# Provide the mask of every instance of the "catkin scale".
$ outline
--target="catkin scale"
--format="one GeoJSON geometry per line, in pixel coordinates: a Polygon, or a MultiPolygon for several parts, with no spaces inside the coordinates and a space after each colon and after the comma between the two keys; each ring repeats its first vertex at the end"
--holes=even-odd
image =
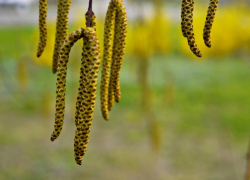
{"type": "Polygon", "coordinates": [[[188,42],[190,48],[193,53],[198,57],[202,57],[202,56],[201,52],[197,46],[196,42],[195,41],[194,33],[193,28],[193,18],[194,4],[194,0],[186,0],[186,4],[185,2],[184,6],[186,14],[183,15],[184,21],[184,27],[188,42]]]}
{"type": "Polygon", "coordinates": [[[109,5],[108,10],[106,14],[105,20],[104,37],[104,48],[102,64],[102,68],[101,85],[101,107],[102,115],[105,120],[109,120],[109,115],[108,110],[109,112],[109,107],[112,108],[112,101],[114,105],[112,92],[110,92],[109,94],[109,90],[112,90],[109,86],[110,72],[112,57],[113,38],[114,32],[114,25],[116,10],[114,3],[110,2],[109,5]],[[112,97],[112,99],[107,96],[110,94],[112,97]],[[107,101],[111,101],[110,103],[107,101]]]}
{"type": "Polygon", "coordinates": [[[39,30],[40,34],[39,37],[39,41],[37,53],[37,57],[40,57],[42,54],[46,45],[47,37],[47,25],[46,21],[47,15],[47,0],[39,0],[39,30]]]}
{"type": "Polygon", "coordinates": [[[53,141],[58,138],[61,132],[63,124],[64,117],[65,103],[66,83],[67,67],[69,56],[70,51],[75,42],[83,37],[85,31],[81,28],[71,33],[68,37],[64,42],[61,48],[59,57],[58,66],[57,80],[56,87],[56,107],[55,120],[54,131],[52,135],[51,136],[51,141],[53,141]]]}
{"type": "Polygon", "coordinates": [[[57,17],[56,28],[56,35],[54,48],[53,61],[52,68],[52,72],[55,73],[57,72],[57,65],[59,56],[59,52],[62,45],[64,41],[67,37],[68,29],[68,16],[71,4],[71,0],[59,0],[58,5],[57,17]]]}
{"type": "Polygon", "coordinates": [[[125,52],[126,39],[127,27],[127,19],[126,10],[122,1],[118,0],[114,0],[114,1],[116,8],[115,26],[115,30],[114,41],[113,50],[112,61],[114,61],[113,65],[111,69],[111,86],[113,89],[116,103],[117,102],[119,102],[121,94],[120,89],[120,72],[122,65],[125,52]]]}
{"type": "Polygon", "coordinates": [[[92,123],[94,107],[95,106],[96,92],[97,80],[100,64],[100,52],[99,41],[96,34],[95,30],[91,27],[87,27],[84,34],[84,43],[82,57],[81,75],[80,82],[80,86],[82,86],[82,91],[81,95],[82,97],[82,101],[79,107],[79,113],[78,118],[76,122],[76,127],[77,129],[75,135],[74,144],[75,160],[77,164],[82,165],[82,156],[86,153],[87,145],[89,140],[89,136],[92,123]]]}
{"type": "Polygon", "coordinates": [[[211,33],[213,22],[214,22],[215,14],[216,13],[219,1],[220,0],[210,0],[209,9],[208,7],[207,15],[204,28],[203,31],[203,38],[206,45],[206,46],[210,48],[211,46],[211,33]]]}

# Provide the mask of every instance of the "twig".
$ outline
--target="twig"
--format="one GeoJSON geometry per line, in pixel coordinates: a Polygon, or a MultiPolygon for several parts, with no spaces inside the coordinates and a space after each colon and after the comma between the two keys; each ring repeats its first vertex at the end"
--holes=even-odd
{"type": "Polygon", "coordinates": [[[92,0],[89,0],[88,14],[87,25],[87,27],[91,27],[91,23],[92,11],[92,0]]]}

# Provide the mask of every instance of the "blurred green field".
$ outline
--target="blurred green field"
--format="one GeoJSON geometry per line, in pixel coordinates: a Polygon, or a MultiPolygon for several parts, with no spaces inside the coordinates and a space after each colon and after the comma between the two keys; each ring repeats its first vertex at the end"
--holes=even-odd
{"type": "Polygon", "coordinates": [[[122,100],[111,113],[111,118],[108,123],[103,120],[100,113],[100,104],[98,95],[90,141],[87,153],[84,159],[83,166],[79,167],[75,164],[73,156],[74,120],[74,105],[76,97],[77,79],[73,79],[73,73],[69,72],[65,124],[61,137],[52,144],[49,139],[52,132],[55,95],[55,76],[50,73],[50,68],[42,67],[32,64],[28,65],[28,75],[29,81],[27,90],[19,93],[15,61],[3,61],[1,65],[9,74],[2,73],[1,100],[0,117],[1,121],[0,128],[0,179],[128,179],[174,179],[178,180],[191,179],[225,179],[229,180],[242,179],[245,165],[245,160],[249,131],[250,78],[249,66],[245,61],[232,58],[226,58],[220,61],[208,60],[197,62],[179,57],[155,57],[150,60],[151,65],[149,76],[153,102],[151,106],[153,112],[149,114],[141,108],[142,96],[142,92],[137,80],[137,67],[126,58],[122,74],[122,100]],[[159,152],[153,151],[150,135],[150,128],[151,118],[159,122],[162,141],[159,152]],[[169,86],[173,86],[172,96],[168,96],[169,86]],[[7,85],[11,82],[11,86],[7,85]]]}
{"type": "MultiPolygon", "coordinates": [[[[51,73],[51,66],[34,58],[37,41],[37,26],[1,27],[0,32],[0,171],[0,180],[47,180],[58,179],[67,180],[71,179],[106,180],[137,180],[141,179],[150,180],[154,179],[159,180],[238,180],[243,179],[249,138],[250,116],[250,59],[234,52],[226,57],[215,53],[215,56],[206,56],[200,61],[194,61],[191,55],[187,57],[176,51],[160,55],[155,54],[149,57],[147,91],[141,80],[140,60],[130,52],[126,57],[121,74],[122,101],[116,105],[110,114],[110,121],[106,122],[102,118],[100,110],[99,79],[97,100],[88,149],[81,166],[76,165],[74,161],[73,144],[75,129],[74,120],[75,106],[78,84],[78,70],[80,66],[80,51],[77,47],[72,50],[67,81],[66,106],[65,124],[60,138],[51,144],[49,135],[53,132],[56,76],[51,73]]],[[[51,61],[51,57],[45,55],[46,62],[51,61]]],[[[180,44],[173,44],[175,49],[180,44]]],[[[249,51],[245,49],[244,55],[249,51]]],[[[52,51],[48,47],[46,51],[52,51]]],[[[227,47],[224,52],[231,48],[227,47]]]]}

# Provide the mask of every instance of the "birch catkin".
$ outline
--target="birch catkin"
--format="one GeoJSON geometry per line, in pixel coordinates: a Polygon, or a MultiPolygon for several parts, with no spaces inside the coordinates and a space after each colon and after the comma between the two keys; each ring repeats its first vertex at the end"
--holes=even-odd
{"type": "Polygon", "coordinates": [[[85,31],[81,28],[73,32],[72,32],[64,42],[61,48],[60,53],[58,64],[57,82],[56,87],[56,107],[55,120],[54,131],[51,137],[51,141],[53,141],[58,138],[61,132],[63,124],[64,117],[65,103],[66,82],[67,68],[68,61],[71,48],[77,40],[78,40],[83,37],[84,32],[85,31]]]}
{"type": "Polygon", "coordinates": [[[79,108],[79,115],[76,123],[77,131],[76,129],[74,144],[75,160],[77,164],[81,165],[82,161],[82,157],[86,152],[88,142],[89,138],[90,129],[92,125],[93,113],[95,104],[96,94],[96,90],[98,73],[100,65],[100,52],[99,41],[96,34],[94,28],[87,27],[85,31],[84,36],[84,44],[82,58],[81,74],[80,85],[83,89],[82,94],[82,101],[79,108]]]}
{"type": "Polygon", "coordinates": [[[55,73],[57,72],[57,65],[59,56],[59,52],[64,40],[67,38],[68,28],[68,16],[71,4],[71,0],[59,0],[58,5],[57,19],[56,28],[56,37],[55,41],[53,59],[52,72],[55,73]]]}
{"type": "Polygon", "coordinates": [[[39,41],[37,53],[37,57],[40,57],[42,54],[46,45],[47,37],[47,25],[46,21],[47,15],[47,0],[39,0],[39,29],[40,33],[39,37],[39,41]]]}
{"type": "MultiPolygon", "coordinates": [[[[81,67],[80,75],[80,82],[79,80],[80,85],[78,89],[78,93],[76,106],[75,121],[77,123],[79,115],[79,112],[82,100],[82,95],[84,88],[83,90],[82,82],[81,82],[84,75],[85,74],[81,74],[83,72],[81,67]]],[[[91,14],[90,25],[90,27],[93,27],[96,31],[96,17],[93,11],[91,14]]],[[[83,51],[83,53],[88,51],[87,49],[89,48],[87,42],[84,42],[83,51]]],[[[87,26],[88,15],[88,11],[85,15],[86,25],[87,26]]],[[[82,58],[82,62],[86,62],[83,60],[82,58]]]]}
{"type": "Polygon", "coordinates": [[[182,0],[182,4],[181,15],[181,25],[182,33],[184,37],[187,37],[186,33],[185,24],[185,17],[187,12],[185,6],[186,8],[187,0],[182,0]]]}
{"type": "Polygon", "coordinates": [[[194,4],[194,0],[186,0],[185,6],[184,7],[186,10],[186,15],[185,13],[184,18],[185,24],[184,22],[184,27],[186,30],[186,34],[188,42],[189,45],[192,52],[198,57],[202,57],[202,56],[201,52],[197,46],[196,42],[195,41],[194,33],[193,28],[193,18],[194,4]]]}
{"type": "MultiPolygon", "coordinates": [[[[108,10],[106,14],[104,32],[104,47],[102,64],[102,68],[101,87],[101,107],[102,115],[105,120],[108,120],[109,118],[109,114],[108,112],[110,106],[112,108],[113,105],[109,105],[108,100],[109,100],[108,96],[109,92],[109,86],[110,72],[112,57],[113,38],[114,32],[114,25],[116,9],[114,5],[114,3],[110,2],[109,5],[108,10]]],[[[112,92],[109,93],[112,94],[112,92]]]]}
{"type": "Polygon", "coordinates": [[[127,29],[127,19],[126,10],[122,1],[118,0],[114,0],[114,1],[116,8],[115,27],[114,43],[113,48],[113,53],[112,58],[114,62],[112,67],[111,70],[111,75],[112,79],[111,83],[112,83],[111,87],[112,87],[114,91],[115,101],[118,102],[120,101],[121,92],[120,91],[120,72],[122,65],[125,52],[126,39],[127,29]]]}
{"type": "Polygon", "coordinates": [[[203,38],[206,45],[206,46],[210,48],[211,46],[211,33],[213,22],[214,22],[215,14],[216,13],[219,1],[220,0],[210,0],[209,8],[208,8],[206,20],[203,32],[203,38]]]}

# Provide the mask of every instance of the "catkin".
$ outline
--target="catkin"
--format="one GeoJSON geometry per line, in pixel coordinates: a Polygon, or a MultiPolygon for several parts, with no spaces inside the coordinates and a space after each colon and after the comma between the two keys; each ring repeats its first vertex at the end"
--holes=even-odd
{"type": "MultiPolygon", "coordinates": [[[[82,81],[84,74],[82,74],[83,70],[83,66],[87,64],[82,64],[81,70],[80,73],[80,79],[79,83],[80,85],[78,89],[78,93],[76,107],[75,120],[75,124],[77,125],[79,114],[81,112],[79,112],[81,105],[82,99],[83,99],[82,95],[84,90],[82,83],[82,81]]],[[[91,14],[90,25],[90,27],[94,28],[95,31],[96,29],[96,17],[93,11],[91,14]]],[[[89,48],[90,48],[87,40],[85,40],[83,48],[83,53],[87,52],[89,48]]],[[[88,10],[85,15],[86,25],[87,28],[88,16],[88,10]]],[[[82,63],[86,63],[87,62],[83,59],[82,58],[82,63]]]]}
{"type": "Polygon", "coordinates": [[[76,122],[76,131],[75,135],[74,144],[75,160],[77,164],[82,165],[82,156],[86,153],[87,145],[89,140],[89,136],[90,130],[92,124],[93,114],[95,103],[96,96],[97,82],[98,73],[100,65],[100,52],[99,41],[96,34],[94,28],[87,27],[84,33],[84,43],[82,57],[81,75],[80,82],[80,86],[84,91],[80,92],[82,97],[82,101],[79,108],[79,113],[78,118],[76,122]]]}
{"type": "Polygon", "coordinates": [[[214,22],[215,14],[216,13],[219,1],[220,0],[210,0],[209,8],[208,8],[206,20],[203,32],[203,38],[206,45],[206,46],[210,48],[211,46],[211,33],[213,22],[214,22]]]}
{"type": "Polygon", "coordinates": [[[55,73],[57,72],[57,65],[59,56],[59,52],[62,45],[64,41],[67,37],[68,29],[68,16],[71,4],[71,0],[59,0],[58,5],[57,19],[56,26],[56,37],[55,41],[53,59],[52,72],[55,73]]]}
{"type": "Polygon", "coordinates": [[[42,54],[46,45],[47,37],[47,26],[46,22],[47,14],[47,0],[39,0],[39,29],[40,33],[39,37],[39,41],[37,53],[37,57],[40,57],[42,54]]]}
{"type": "Polygon", "coordinates": [[[64,117],[65,103],[66,82],[67,68],[68,61],[71,48],[77,40],[78,40],[83,37],[85,31],[81,28],[71,33],[68,37],[64,42],[61,48],[59,58],[58,64],[58,68],[56,88],[56,107],[55,120],[54,131],[51,137],[51,141],[53,141],[58,138],[62,129],[64,117]]]}
{"type": "MultiPolygon", "coordinates": [[[[106,14],[104,32],[104,47],[102,64],[102,68],[101,87],[101,107],[102,115],[105,120],[109,120],[109,114],[108,112],[109,108],[112,108],[112,101],[113,97],[112,92],[108,93],[110,92],[108,91],[113,89],[109,88],[109,84],[110,72],[112,57],[113,38],[114,32],[114,25],[116,9],[114,3],[110,2],[109,5],[108,10],[106,14]],[[108,98],[109,94],[112,96],[112,99],[108,98]],[[108,103],[109,99],[111,101],[110,104],[108,103]]],[[[114,105],[114,100],[113,103],[114,105]]]]}
{"type": "Polygon", "coordinates": [[[184,17],[185,24],[184,22],[184,27],[186,30],[186,34],[188,42],[189,45],[192,52],[198,57],[202,57],[202,56],[201,52],[197,46],[196,42],[195,41],[194,33],[193,28],[193,18],[194,4],[194,0],[186,0],[184,7],[186,10],[186,14],[182,17],[184,17]]]}
{"type": "Polygon", "coordinates": [[[186,1],[188,0],[182,0],[182,4],[181,15],[181,25],[182,33],[184,37],[187,37],[186,33],[185,24],[185,18],[183,17],[185,17],[187,12],[186,11],[186,7],[185,9],[187,2],[186,1]]]}
{"type": "Polygon", "coordinates": [[[113,89],[116,103],[117,102],[119,102],[121,94],[120,89],[120,72],[122,65],[125,52],[126,39],[127,29],[127,19],[126,10],[122,1],[120,0],[114,0],[114,1],[116,8],[115,26],[115,30],[113,50],[112,61],[114,61],[113,67],[112,65],[111,68],[111,77],[112,77],[110,82],[112,83],[111,86],[113,89]]]}

